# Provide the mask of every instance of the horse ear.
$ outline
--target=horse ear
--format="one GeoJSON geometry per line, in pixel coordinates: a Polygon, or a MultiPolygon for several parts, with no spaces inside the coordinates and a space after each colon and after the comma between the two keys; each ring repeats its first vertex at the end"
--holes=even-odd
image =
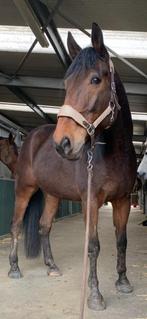
{"type": "Polygon", "coordinates": [[[13,133],[9,133],[9,135],[8,139],[10,144],[12,144],[14,142],[14,138],[12,134],[13,133]]]}
{"type": "Polygon", "coordinates": [[[80,51],[81,49],[79,45],[77,44],[72,35],[71,32],[68,32],[67,43],[68,48],[70,56],[71,56],[72,60],[75,58],[80,51]]]}
{"type": "Polygon", "coordinates": [[[100,55],[104,57],[106,54],[108,57],[108,53],[104,45],[103,36],[102,31],[98,25],[99,24],[93,23],[92,26],[92,33],[91,38],[92,44],[93,46],[100,55]]]}

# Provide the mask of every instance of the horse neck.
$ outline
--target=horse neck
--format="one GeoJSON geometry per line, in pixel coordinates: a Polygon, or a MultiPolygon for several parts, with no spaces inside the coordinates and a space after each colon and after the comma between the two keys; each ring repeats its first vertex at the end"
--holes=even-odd
{"type": "Polygon", "coordinates": [[[106,128],[103,132],[99,134],[99,129],[96,135],[96,142],[100,141],[105,143],[108,145],[111,150],[111,148],[120,149],[121,145],[123,149],[127,149],[129,148],[131,143],[132,143],[133,127],[132,122],[128,101],[124,90],[122,95],[122,91],[118,93],[118,101],[121,106],[121,110],[119,111],[118,112],[117,118],[113,124],[112,125],[112,126],[107,129],[106,128]]]}
{"type": "Polygon", "coordinates": [[[129,105],[126,93],[123,85],[117,73],[115,73],[116,92],[118,100],[118,102],[121,107],[121,111],[118,112],[118,115],[116,121],[112,127],[112,128],[119,138],[121,137],[125,140],[129,142],[132,141],[133,133],[133,126],[130,109],[129,110],[129,105]]]}

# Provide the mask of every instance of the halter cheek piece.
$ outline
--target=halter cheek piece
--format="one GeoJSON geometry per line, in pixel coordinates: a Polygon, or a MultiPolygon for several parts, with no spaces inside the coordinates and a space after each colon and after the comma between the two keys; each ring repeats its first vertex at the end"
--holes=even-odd
{"type": "Polygon", "coordinates": [[[111,77],[111,96],[108,107],[107,107],[93,123],[90,123],[84,118],[85,117],[71,106],[69,105],[63,105],[58,114],[58,117],[67,117],[71,118],[77,123],[81,126],[86,129],[87,133],[91,136],[93,136],[95,132],[95,130],[102,121],[110,114],[111,114],[110,123],[112,123],[114,119],[114,115],[115,109],[116,107],[119,111],[121,109],[116,96],[116,90],[114,78],[114,66],[111,59],[109,59],[109,65],[111,77]]]}

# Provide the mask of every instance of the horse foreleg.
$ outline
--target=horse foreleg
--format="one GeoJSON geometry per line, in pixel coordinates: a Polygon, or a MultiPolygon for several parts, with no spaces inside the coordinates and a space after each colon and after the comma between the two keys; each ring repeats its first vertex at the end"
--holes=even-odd
{"type": "Polygon", "coordinates": [[[11,246],[9,258],[10,266],[10,271],[8,272],[8,276],[11,278],[21,278],[22,276],[18,264],[18,256],[17,252],[18,248],[18,237],[21,230],[21,228],[25,212],[27,206],[30,198],[33,192],[33,190],[34,189],[30,188],[26,190],[28,191],[24,191],[21,193],[19,192],[18,194],[16,191],[15,208],[14,217],[13,217],[11,229],[11,246]]]}
{"type": "Polygon", "coordinates": [[[116,233],[117,253],[117,265],[118,279],[116,282],[116,286],[117,290],[121,292],[126,293],[132,292],[133,289],[126,275],[126,269],[127,271],[126,264],[126,257],[127,239],[127,235],[126,231],[127,223],[130,211],[130,199],[128,198],[122,198],[124,199],[117,200],[113,202],[112,201],[113,209],[113,217],[114,225],[116,228],[116,233]]]}
{"type": "MultiPolygon", "coordinates": [[[[99,289],[99,283],[97,275],[97,260],[99,255],[100,249],[100,243],[99,243],[97,227],[98,221],[98,204],[96,199],[91,202],[90,220],[90,224],[89,241],[88,252],[90,267],[88,282],[90,290],[91,290],[90,294],[88,298],[88,306],[89,308],[97,311],[106,309],[105,308],[105,303],[103,297],[100,292],[99,289]]],[[[86,208],[84,203],[83,205],[83,209],[85,217],[85,222],[86,220],[86,208]]]]}
{"type": "Polygon", "coordinates": [[[46,266],[47,264],[48,268],[48,275],[57,276],[61,275],[59,268],[56,265],[54,261],[51,249],[50,240],[50,233],[52,225],[52,223],[58,208],[59,202],[58,198],[52,196],[48,194],[45,194],[45,204],[42,216],[40,220],[40,232],[42,239],[43,250],[44,256],[44,261],[46,266]]]}

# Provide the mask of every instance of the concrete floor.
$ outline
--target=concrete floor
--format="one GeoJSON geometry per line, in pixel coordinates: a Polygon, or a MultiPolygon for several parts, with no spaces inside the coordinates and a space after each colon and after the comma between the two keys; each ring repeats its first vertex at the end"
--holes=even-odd
{"type": "MultiPolygon", "coordinates": [[[[35,260],[27,260],[24,256],[21,239],[20,242],[19,256],[20,266],[24,276],[21,280],[8,279],[7,274],[9,268],[8,261],[8,256],[10,244],[10,239],[6,238],[0,241],[0,319],[75,319],[79,319],[79,305],[83,255],[83,247],[84,229],[82,217],[79,215],[71,218],[56,222],[54,225],[52,233],[52,243],[55,260],[63,274],[63,276],[56,278],[46,276],[46,267],[44,266],[42,256],[35,260]]],[[[147,228],[139,224],[144,218],[141,212],[136,209],[132,209],[128,227],[128,249],[127,258],[128,276],[134,287],[134,292],[128,295],[124,295],[116,292],[114,284],[116,277],[116,256],[114,231],[112,223],[112,216],[110,207],[105,206],[101,211],[99,225],[99,230],[101,246],[101,251],[99,259],[99,270],[100,288],[107,305],[107,309],[101,312],[96,312],[89,310],[86,305],[85,319],[123,319],[147,319],[147,228]]]]}

